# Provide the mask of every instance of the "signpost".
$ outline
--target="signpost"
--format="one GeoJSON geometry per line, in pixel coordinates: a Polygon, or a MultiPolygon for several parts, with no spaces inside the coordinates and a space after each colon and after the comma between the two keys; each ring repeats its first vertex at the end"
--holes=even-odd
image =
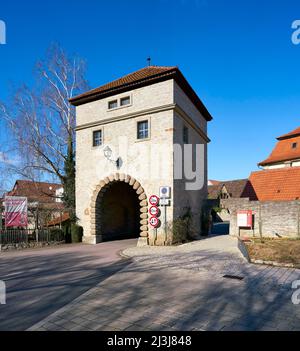
{"type": "Polygon", "coordinates": [[[167,186],[164,186],[160,187],[160,197],[166,199],[170,199],[171,197],[171,188],[167,186]]]}
{"type": "Polygon", "coordinates": [[[155,206],[152,206],[149,210],[150,215],[153,217],[157,217],[159,214],[159,208],[155,206]]]}
{"type": "Polygon", "coordinates": [[[159,221],[157,217],[152,217],[149,219],[149,223],[155,230],[159,225],[159,221]]]}
{"type": "Polygon", "coordinates": [[[154,227],[155,237],[154,242],[156,241],[157,237],[157,229],[160,225],[161,223],[159,219],[157,218],[161,215],[160,214],[159,206],[163,207],[163,223],[165,235],[165,239],[164,242],[166,245],[167,241],[167,214],[166,210],[167,206],[170,206],[171,190],[171,188],[167,186],[162,186],[159,190],[160,196],[154,195],[150,196],[149,201],[151,207],[149,210],[149,215],[150,213],[151,217],[149,220],[149,224],[153,229],[154,227]]]}
{"type": "Polygon", "coordinates": [[[152,206],[158,206],[160,201],[160,198],[158,196],[154,195],[152,195],[151,197],[150,195],[149,202],[152,206]]]}

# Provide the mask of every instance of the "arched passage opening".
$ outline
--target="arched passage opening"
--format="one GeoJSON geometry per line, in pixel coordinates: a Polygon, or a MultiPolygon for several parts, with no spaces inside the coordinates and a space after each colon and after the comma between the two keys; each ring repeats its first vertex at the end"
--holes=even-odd
{"type": "Polygon", "coordinates": [[[103,241],[119,240],[133,238],[139,238],[140,234],[140,202],[135,190],[128,184],[123,182],[113,182],[108,185],[103,195],[97,200],[100,211],[101,227],[101,233],[103,241]]]}
{"type": "Polygon", "coordinates": [[[91,199],[91,216],[90,214],[91,224],[90,235],[95,237],[94,242],[98,243],[103,241],[120,240],[130,238],[139,238],[139,245],[148,245],[148,205],[147,196],[141,184],[134,178],[128,175],[116,173],[102,180],[96,188],[91,199]]]}

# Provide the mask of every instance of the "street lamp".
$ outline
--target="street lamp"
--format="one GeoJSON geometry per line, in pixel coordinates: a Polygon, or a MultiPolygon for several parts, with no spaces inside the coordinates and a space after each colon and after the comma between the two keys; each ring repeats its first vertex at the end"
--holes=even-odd
{"type": "Polygon", "coordinates": [[[104,150],[104,156],[110,161],[111,161],[112,153],[112,151],[110,147],[108,145],[104,150]]]}
{"type": "Polygon", "coordinates": [[[112,151],[110,147],[108,145],[104,150],[104,155],[106,159],[112,163],[118,168],[120,168],[122,160],[121,159],[121,158],[116,159],[118,160],[113,160],[112,157],[113,152],[112,151]]]}

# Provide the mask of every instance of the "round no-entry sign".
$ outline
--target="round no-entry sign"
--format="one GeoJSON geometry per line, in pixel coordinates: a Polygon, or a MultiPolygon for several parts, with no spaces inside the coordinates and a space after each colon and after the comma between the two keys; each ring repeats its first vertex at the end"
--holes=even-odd
{"type": "Polygon", "coordinates": [[[153,196],[150,196],[149,201],[152,206],[157,206],[159,205],[159,201],[160,201],[159,197],[155,195],[151,195],[153,196]]]}
{"type": "Polygon", "coordinates": [[[149,210],[150,215],[154,217],[157,217],[159,213],[159,208],[156,206],[152,206],[149,210]]]}
{"type": "Polygon", "coordinates": [[[152,217],[149,219],[149,223],[153,228],[157,228],[159,224],[159,222],[158,218],[154,217],[152,217]]]}

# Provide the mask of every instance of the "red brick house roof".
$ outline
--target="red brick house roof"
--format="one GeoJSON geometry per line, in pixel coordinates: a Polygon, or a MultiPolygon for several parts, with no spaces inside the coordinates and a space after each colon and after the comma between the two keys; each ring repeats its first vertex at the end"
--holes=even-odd
{"type": "Polygon", "coordinates": [[[287,139],[293,137],[300,136],[300,127],[298,128],[297,128],[291,132],[283,135],[277,138],[277,140],[282,140],[287,139]]]}
{"type": "Polygon", "coordinates": [[[259,166],[263,166],[270,165],[287,161],[292,161],[300,158],[300,128],[298,128],[293,131],[287,134],[281,136],[277,138],[278,141],[270,156],[265,160],[259,163],[259,166]]]}
{"type": "Polygon", "coordinates": [[[172,67],[153,66],[149,66],[132,73],[85,93],[70,99],[70,103],[75,106],[78,106],[90,102],[102,99],[114,95],[135,89],[171,79],[174,79],[177,83],[187,95],[200,112],[207,121],[211,121],[212,117],[206,108],[193,89],[182,74],[178,67],[170,66],[172,67]]]}
{"type": "Polygon", "coordinates": [[[248,197],[252,199],[255,199],[255,195],[252,188],[251,184],[250,184],[248,179],[239,179],[241,180],[224,181],[214,185],[208,186],[208,197],[211,199],[218,199],[221,195],[223,189],[226,191],[227,195],[231,198],[246,198],[248,197]]]}
{"type": "Polygon", "coordinates": [[[264,170],[251,173],[249,180],[259,201],[283,201],[300,200],[300,167],[288,167],[284,168],[264,170]]]}
{"type": "Polygon", "coordinates": [[[56,201],[56,190],[61,189],[62,185],[61,184],[41,182],[34,182],[26,180],[17,180],[12,191],[8,192],[5,196],[16,196],[27,197],[29,202],[38,202],[46,204],[47,203],[49,204],[54,203],[58,204],[56,201]]]}
{"type": "Polygon", "coordinates": [[[47,226],[50,227],[59,225],[64,223],[70,220],[70,216],[69,213],[63,213],[62,215],[55,218],[47,223],[47,226]]]}

